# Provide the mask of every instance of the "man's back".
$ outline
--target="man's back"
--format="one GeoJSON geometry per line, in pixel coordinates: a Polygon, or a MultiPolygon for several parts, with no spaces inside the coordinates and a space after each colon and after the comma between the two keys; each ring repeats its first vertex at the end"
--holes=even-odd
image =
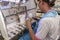
{"type": "Polygon", "coordinates": [[[45,21],[47,25],[46,27],[50,28],[49,29],[49,30],[46,36],[43,40],[56,40],[56,39],[58,35],[59,27],[59,20],[55,17],[50,18],[52,17],[48,18],[44,18],[43,21],[45,21]]]}

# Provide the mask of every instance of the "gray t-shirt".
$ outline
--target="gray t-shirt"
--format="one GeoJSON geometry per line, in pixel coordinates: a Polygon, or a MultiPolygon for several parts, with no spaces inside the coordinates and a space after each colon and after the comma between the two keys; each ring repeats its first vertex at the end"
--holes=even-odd
{"type": "MultiPolygon", "coordinates": [[[[55,18],[45,18],[41,21],[43,21],[40,27],[42,28],[40,30],[36,29],[38,30],[35,36],[38,38],[42,39],[43,40],[55,40],[57,38],[59,26],[59,20],[58,20],[55,18]]],[[[39,29],[39,26],[38,27],[39,29]]]]}
{"type": "Polygon", "coordinates": [[[43,17],[39,22],[38,25],[37,31],[35,36],[40,39],[45,40],[55,40],[57,38],[59,25],[58,23],[59,23],[58,19],[54,18],[59,15],[58,14],[57,12],[53,10],[49,10],[43,17]]]}

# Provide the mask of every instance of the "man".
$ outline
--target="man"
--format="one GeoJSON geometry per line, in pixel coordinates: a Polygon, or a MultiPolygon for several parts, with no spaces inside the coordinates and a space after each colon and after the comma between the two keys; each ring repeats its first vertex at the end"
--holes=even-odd
{"type": "MultiPolygon", "coordinates": [[[[56,11],[52,10],[53,5],[54,6],[56,0],[38,0],[38,4],[40,9],[46,14],[42,17],[42,19],[39,21],[39,23],[38,23],[38,28],[37,28],[37,31],[36,34],[34,34],[33,30],[32,30],[32,27],[31,27],[31,21],[29,17],[27,17],[27,20],[26,23],[29,30],[30,36],[31,36],[32,40],[55,40],[56,37],[56,38],[58,33],[56,33],[58,29],[58,28],[56,28],[56,26],[50,26],[50,25],[48,25],[47,21],[44,21],[44,18],[50,18],[51,17],[52,18],[52,17],[56,17],[58,14],[56,11]],[[53,28],[51,29],[51,27],[53,28]],[[54,31],[53,33],[52,31],[54,31]],[[54,27],[55,27],[55,30],[54,27]],[[55,35],[53,36],[53,35],[55,35]],[[54,29],[54,30],[53,29],[54,29]],[[50,31],[51,31],[51,32],[50,31]],[[55,36],[55,37],[54,37],[55,36]]],[[[54,24],[55,25],[54,23],[52,25],[54,24]]]]}

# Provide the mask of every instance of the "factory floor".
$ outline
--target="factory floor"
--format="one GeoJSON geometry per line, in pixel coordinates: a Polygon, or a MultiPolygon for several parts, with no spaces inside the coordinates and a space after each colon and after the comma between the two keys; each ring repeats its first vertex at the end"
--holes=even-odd
{"type": "Polygon", "coordinates": [[[0,40],[4,40],[2,36],[0,36],[0,40]]]}
{"type": "MultiPolygon", "coordinates": [[[[11,39],[12,40],[18,40],[20,38],[18,36],[11,39]]],[[[4,40],[2,36],[0,36],[0,40],[4,40]]]]}

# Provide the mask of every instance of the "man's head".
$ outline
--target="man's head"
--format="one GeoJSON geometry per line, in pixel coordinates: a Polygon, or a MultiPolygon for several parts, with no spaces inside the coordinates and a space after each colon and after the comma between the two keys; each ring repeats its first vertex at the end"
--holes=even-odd
{"type": "Polygon", "coordinates": [[[49,9],[55,5],[55,1],[57,0],[38,0],[38,4],[40,9],[43,11],[46,11],[44,10],[49,9]]]}

